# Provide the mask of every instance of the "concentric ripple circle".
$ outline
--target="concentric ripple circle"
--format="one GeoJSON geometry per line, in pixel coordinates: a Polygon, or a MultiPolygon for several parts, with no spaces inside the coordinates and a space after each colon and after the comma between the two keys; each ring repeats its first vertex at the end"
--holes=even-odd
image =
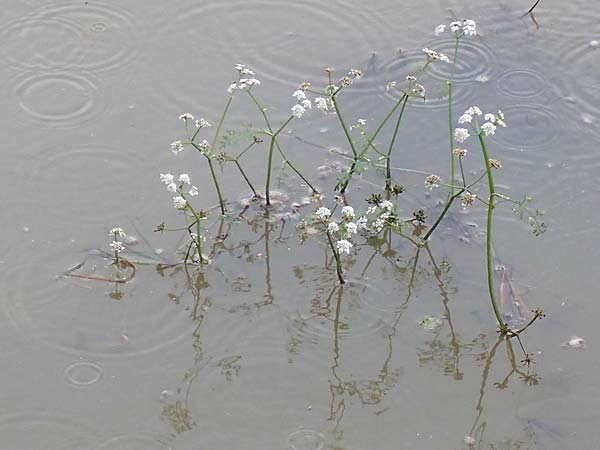
{"type": "Polygon", "coordinates": [[[497,82],[499,91],[504,94],[511,97],[525,99],[535,97],[543,93],[547,87],[547,81],[541,73],[531,69],[513,69],[505,72],[500,75],[497,82]]]}
{"type": "Polygon", "coordinates": [[[110,438],[93,449],[95,450],[166,450],[170,447],[164,443],[156,436],[149,434],[138,433],[134,434],[126,434],[110,438]]]}
{"type": "Polygon", "coordinates": [[[323,434],[309,428],[302,428],[290,434],[287,441],[288,450],[320,450],[324,447],[325,438],[323,434]]]}
{"type": "MultiPolygon", "coordinates": [[[[406,85],[405,77],[409,75],[416,75],[421,70],[425,63],[426,59],[424,53],[416,50],[403,52],[382,62],[379,70],[381,80],[380,91],[388,98],[394,101],[397,101],[406,85]],[[397,81],[397,89],[389,89],[385,88],[390,81],[397,81]]],[[[410,102],[411,107],[430,109],[443,109],[448,107],[448,94],[447,87],[437,78],[433,76],[432,66],[422,75],[417,82],[424,85],[426,89],[426,101],[416,98],[410,102]]],[[[453,91],[453,104],[463,104],[473,97],[475,86],[474,82],[469,84],[456,87],[453,91]]],[[[441,64],[446,64],[437,62],[432,65],[441,64]]]]}
{"type": "Polygon", "coordinates": [[[301,82],[312,78],[326,67],[336,64],[338,56],[329,53],[325,59],[322,50],[322,36],[342,36],[347,46],[360,54],[360,49],[364,49],[363,55],[369,50],[368,43],[373,40],[368,24],[372,19],[350,11],[334,2],[318,2],[314,1],[294,2],[263,0],[252,3],[236,0],[209,3],[205,2],[184,5],[173,20],[163,21],[154,38],[164,41],[196,40],[198,28],[202,30],[205,48],[220,48],[238,62],[250,61],[261,69],[256,78],[268,79],[296,87],[301,82]],[[280,22],[279,33],[274,33],[272,28],[258,25],[265,21],[280,22]],[[247,32],[247,24],[255,24],[250,37],[247,32]],[[293,15],[294,21],[288,20],[293,15]],[[218,16],[218,21],[212,20],[218,16]]]}
{"type": "Polygon", "coordinates": [[[19,413],[0,416],[0,440],[4,449],[42,449],[65,450],[91,450],[98,439],[98,434],[86,425],[68,417],[63,417],[55,413],[35,412],[19,412],[19,413]]]}
{"type": "MultiPolygon", "coordinates": [[[[454,79],[455,83],[463,83],[484,82],[492,79],[497,69],[497,65],[496,56],[492,49],[488,46],[480,39],[461,39],[458,53],[458,57],[454,79]]],[[[446,80],[450,78],[452,65],[444,62],[436,61],[431,66],[431,72],[432,76],[440,80],[446,80]]],[[[454,52],[455,40],[442,40],[431,44],[430,47],[434,50],[445,54],[451,59],[454,52]]]]}
{"type": "Polygon", "coordinates": [[[60,276],[84,259],[89,260],[77,274],[93,276],[100,265],[109,266],[110,260],[94,259],[92,254],[74,255],[60,245],[46,246],[40,245],[36,253],[25,262],[7,267],[0,276],[0,284],[5,294],[0,304],[5,313],[7,326],[11,327],[25,339],[82,358],[80,362],[73,364],[65,369],[65,375],[71,383],[84,386],[95,383],[102,377],[103,369],[97,362],[99,358],[132,356],[151,353],[180,341],[191,334],[195,326],[184,306],[173,303],[168,295],[172,287],[169,283],[156,283],[153,267],[138,266],[135,278],[119,287],[122,297],[116,300],[112,294],[115,290],[114,283],[60,276]]]}
{"type": "Polygon", "coordinates": [[[48,204],[44,203],[39,204],[40,212],[69,221],[96,222],[100,220],[104,223],[110,223],[110,220],[130,214],[138,208],[144,207],[144,202],[136,201],[135,193],[124,188],[135,173],[153,173],[149,163],[140,159],[134,152],[107,146],[86,143],[77,148],[72,148],[66,151],[52,149],[41,152],[32,170],[33,195],[45,199],[59,199],[48,204]]]}
{"type": "Polygon", "coordinates": [[[88,386],[93,384],[100,380],[102,377],[104,370],[99,364],[87,361],[79,361],[69,365],[65,370],[65,376],[70,383],[79,386],[88,386]]]}
{"type": "Polygon", "coordinates": [[[565,96],[569,101],[564,104],[572,110],[571,114],[578,127],[591,131],[595,136],[600,136],[598,124],[600,123],[600,83],[597,70],[597,61],[600,56],[600,49],[590,46],[588,42],[579,42],[577,46],[566,49],[560,56],[560,64],[567,68],[573,68],[574,73],[566,75],[562,81],[562,86],[565,96]]]}
{"type": "Polygon", "coordinates": [[[20,108],[19,112],[24,113],[27,119],[43,126],[73,126],[90,119],[99,112],[98,97],[98,90],[95,84],[88,78],[80,75],[64,73],[43,73],[27,76],[17,81],[15,87],[8,89],[9,95],[15,95],[15,102],[20,108]]]}
{"type": "Polygon", "coordinates": [[[289,327],[300,339],[314,341],[322,339],[331,339],[336,336],[343,339],[349,339],[375,335],[386,326],[387,313],[376,306],[377,298],[382,298],[382,293],[371,285],[355,280],[348,280],[344,287],[331,290],[331,285],[324,284],[323,288],[317,286],[314,292],[307,292],[305,287],[297,288],[298,296],[295,304],[288,305],[297,309],[288,312],[289,327]]]}
{"type": "Polygon", "coordinates": [[[558,135],[561,126],[556,114],[552,111],[540,105],[528,104],[507,106],[502,110],[506,118],[507,128],[498,128],[492,138],[496,142],[500,145],[510,148],[525,151],[543,149],[543,147],[553,141],[558,135]]]}
{"type": "Polygon", "coordinates": [[[127,10],[118,6],[95,2],[71,2],[47,5],[40,8],[22,18],[7,24],[0,29],[0,38],[3,44],[0,50],[0,57],[12,67],[23,70],[40,70],[56,68],[95,71],[114,69],[132,61],[142,46],[144,39],[133,15],[127,10]]]}

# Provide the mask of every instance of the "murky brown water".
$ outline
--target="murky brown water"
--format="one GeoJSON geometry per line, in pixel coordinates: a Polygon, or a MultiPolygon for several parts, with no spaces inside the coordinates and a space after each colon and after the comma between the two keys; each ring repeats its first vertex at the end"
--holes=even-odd
{"type": "MultiPolygon", "coordinates": [[[[0,108],[3,149],[0,154],[2,202],[0,256],[1,448],[36,450],[343,449],[461,449],[465,434],[476,438],[475,449],[592,449],[597,445],[599,348],[597,266],[598,193],[600,94],[599,58],[600,8],[594,2],[541,0],[534,19],[519,17],[531,4],[517,0],[472,2],[429,0],[424,2],[280,0],[167,2],[134,0],[127,2],[6,1],[0,14],[0,77],[4,95],[0,108]],[[183,135],[178,115],[186,110],[216,123],[235,62],[248,64],[263,82],[259,91],[275,121],[287,118],[291,92],[301,80],[317,80],[324,67],[362,67],[366,73],[344,105],[350,115],[375,123],[393,99],[384,84],[420,66],[422,46],[448,51],[453,42],[432,36],[436,24],[463,17],[476,18],[480,37],[466,41],[456,77],[456,112],[474,104],[505,111],[509,127],[490,142],[504,164],[497,183],[511,192],[528,192],[546,212],[550,231],[537,239],[509,212],[497,214],[495,247],[530,307],[542,306],[549,316],[530,330],[524,338],[537,363],[528,370],[520,362],[520,350],[498,341],[486,294],[482,250],[485,210],[457,213],[432,243],[432,257],[395,238],[362,243],[346,269],[350,281],[342,290],[318,238],[299,245],[295,220],[265,222],[251,208],[242,219],[222,226],[229,236],[202,273],[174,268],[156,271],[155,263],[173,263],[181,236],[151,232],[160,221],[178,222],[157,173],[188,171],[196,181],[207,175],[196,154],[171,155],[169,143],[183,135]],[[134,249],[147,256],[132,282],[118,286],[86,279],[56,277],[86,258],[85,273],[102,273],[104,260],[88,250],[107,245],[107,229],[118,224],[140,239],[134,249]],[[426,316],[444,317],[442,327],[426,332],[418,323],[426,316]],[[560,347],[573,334],[586,339],[582,351],[560,347]]],[[[328,193],[336,181],[327,173],[345,159],[327,149],[345,144],[333,120],[313,115],[294,123],[282,141],[289,157],[328,193]]],[[[445,162],[447,142],[444,98],[408,108],[396,165],[427,172],[445,162]]],[[[420,173],[395,172],[407,188],[405,213],[424,201],[432,212],[440,194],[424,195],[420,173]]],[[[291,200],[300,202],[309,192],[286,170],[276,184],[291,200]]],[[[349,194],[353,203],[361,202],[382,179],[370,170],[349,194]]],[[[226,195],[232,201],[245,191],[232,166],[223,173],[226,195]]],[[[267,151],[261,148],[245,161],[249,173],[260,180],[267,151]]],[[[233,110],[231,124],[260,120],[243,100],[233,110]]],[[[423,80],[432,93],[447,76],[446,67],[438,66],[423,80]]],[[[218,202],[206,177],[199,203],[210,207],[218,202]]],[[[215,217],[206,222],[213,236],[220,232],[215,217]]],[[[479,161],[467,159],[467,171],[479,170],[479,161]]]]}

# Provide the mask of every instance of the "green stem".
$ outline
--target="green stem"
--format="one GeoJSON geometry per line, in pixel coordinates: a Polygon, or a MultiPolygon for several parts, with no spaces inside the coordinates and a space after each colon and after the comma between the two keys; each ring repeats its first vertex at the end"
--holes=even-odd
{"type": "Polygon", "coordinates": [[[214,185],[219,199],[219,203],[222,215],[226,213],[225,203],[222,194],[214,168],[211,157],[205,153],[205,151],[195,143],[191,141],[191,145],[195,148],[207,159],[211,174],[214,185]]]}
{"type": "Polygon", "coordinates": [[[462,188],[461,190],[449,197],[444,208],[439,216],[432,226],[424,236],[422,239],[425,243],[437,227],[441,222],[443,218],[449,209],[454,200],[458,197],[464,192],[466,188],[462,188]]]}
{"type": "Polygon", "coordinates": [[[276,137],[272,136],[270,142],[268,156],[268,160],[266,180],[266,186],[265,190],[266,200],[266,205],[269,206],[270,204],[270,184],[272,164],[273,148],[274,148],[275,138],[276,137]]]}
{"type": "MultiPolygon", "coordinates": [[[[455,74],[459,43],[459,38],[457,35],[456,39],[450,78],[447,82],[448,88],[448,117],[450,140],[450,147],[451,169],[451,183],[454,183],[455,169],[454,147],[453,128],[453,124],[452,117],[453,119],[452,102],[452,95],[453,81],[455,74]]],[[[454,191],[452,188],[448,195],[453,195],[454,191]]]]}
{"type": "Polygon", "coordinates": [[[295,167],[289,160],[285,155],[278,143],[277,141],[275,144],[278,150],[278,151],[284,160],[285,164],[289,165],[290,168],[306,183],[313,192],[314,194],[318,194],[319,193],[317,189],[305,178],[299,170],[295,168],[295,167]]]}
{"type": "Polygon", "coordinates": [[[485,163],[489,190],[489,200],[487,214],[486,241],[487,265],[487,271],[488,287],[491,303],[498,323],[503,334],[507,332],[507,325],[503,320],[498,306],[496,301],[493,280],[493,265],[492,242],[492,221],[493,211],[495,204],[495,189],[491,166],[489,160],[487,149],[483,135],[484,134],[480,131],[478,135],[485,163]]]}
{"type": "Polygon", "coordinates": [[[225,203],[223,198],[217,178],[212,161],[210,157],[205,155],[206,159],[207,159],[214,185],[218,195],[221,214],[225,215],[226,211],[225,203]]]}
{"type": "MultiPolygon", "coordinates": [[[[277,135],[288,124],[292,117],[290,117],[278,131],[274,133],[273,132],[270,122],[266,114],[265,110],[260,103],[252,93],[250,90],[248,93],[253,101],[260,111],[263,117],[269,131],[273,135],[277,135]]],[[[277,142],[274,143],[277,147],[278,151],[284,160],[290,167],[310,188],[314,193],[319,193],[312,185],[295,167],[287,158],[284,154],[277,142]]],[[[267,178],[270,179],[271,166],[269,163],[267,178]]],[[[267,187],[266,197],[267,201],[267,205],[269,205],[269,193],[267,187]]],[[[269,153],[269,162],[272,158],[272,149],[270,146],[269,153]]],[[[267,181],[267,186],[269,184],[267,181]]]]}
{"type": "Polygon", "coordinates": [[[252,191],[255,198],[256,196],[257,198],[257,193],[255,189],[247,176],[243,170],[237,159],[234,159],[234,162],[238,168],[241,174],[252,191]]]}
{"type": "Polygon", "coordinates": [[[391,154],[398,132],[406,105],[409,97],[405,92],[404,99],[402,103],[402,107],[398,117],[394,131],[387,154],[386,169],[386,189],[389,190],[391,189],[391,154]]]}
{"type": "MultiPolygon", "coordinates": [[[[359,156],[362,156],[371,146],[374,141],[385,125],[392,116],[397,109],[402,103],[408,94],[404,92],[404,95],[399,99],[386,116],[378,126],[373,134],[369,139],[366,144],[360,152],[359,156]]],[[[340,191],[341,193],[345,192],[354,172],[358,158],[355,158],[348,173],[348,178],[342,183],[340,191]]]]}
{"type": "Polygon", "coordinates": [[[272,163],[273,151],[275,144],[277,135],[290,123],[294,116],[292,115],[284,122],[276,132],[271,134],[271,139],[269,147],[267,171],[265,192],[266,198],[266,205],[270,207],[270,183],[272,167],[272,163]]]}
{"type": "Polygon", "coordinates": [[[219,135],[226,116],[226,115],[231,104],[233,99],[233,96],[229,96],[228,100],[221,116],[212,141],[211,144],[211,150],[215,145],[219,135]]]}
{"type": "Polygon", "coordinates": [[[326,231],[326,232],[330,246],[334,255],[334,257],[336,261],[336,269],[339,282],[343,285],[345,282],[343,275],[341,260],[340,256],[338,252],[335,247],[333,240],[329,231],[326,231]]]}
{"type": "MultiPolygon", "coordinates": [[[[432,226],[428,231],[423,238],[423,241],[426,242],[430,236],[437,227],[449,209],[452,202],[464,192],[468,190],[473,186],[479,182],[482,178],[486,176],[485,171],[483,174],[470,184],[462,188],[457,192],[448,198],[447,202],[444,208],[437,219],[432,226]]],[[[452,185],[450,187],[452,190],[456,187],[452,185]]]]}

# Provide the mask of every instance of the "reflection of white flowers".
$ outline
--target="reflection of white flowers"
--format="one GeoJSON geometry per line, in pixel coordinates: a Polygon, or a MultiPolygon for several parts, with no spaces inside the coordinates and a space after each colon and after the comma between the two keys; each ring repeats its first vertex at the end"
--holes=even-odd
{"type": "Polygon", "coordinates": [[[445,31],[446,25],[442,24],[439,24],[434,30],[435,35],[437,36],[445,31]]]}
{"type": "Polygon", "coordinates": [[[198,190],[196,186],[192,186],[188,193],[189,193],[190,196],[197,196],[198,194],[198,190]]]}
{"type": "Polygon", "coordinates": [[[353,244],[347,240],[343,239],[342,240],[338,240],[336,243],[336,248],[339,253],[344,253],[349,254],[351,249],[353,248],[353,244]]]}
{"type": "Polygon", "coordinates": [[[176,193],[177,191],[177,185],[174,183],[169,183],[167,186],[167,191],[171,193],[176,193]]]}
{"type": "Polygon", "coordinates": [[[191,181],[189,175],[187,174],[180,174],[178,178],[178,179],[180,183],[184,183],[186,184],[191,185],[191,181]]]}
{"type": "Polygon", "coordinates": [[[467,129],[463,128],[456,128],[454,132],[454,139],[458,142],[463,143],[470,135],[467,129]]]}
{"type": "Polygon", "coordinates": [[[187,122],[189,120],[194,120],[194,116],[192,114],[188,113],[184,113],[179,116],[179,119],[185,121],[183,122],[187,122]]]}

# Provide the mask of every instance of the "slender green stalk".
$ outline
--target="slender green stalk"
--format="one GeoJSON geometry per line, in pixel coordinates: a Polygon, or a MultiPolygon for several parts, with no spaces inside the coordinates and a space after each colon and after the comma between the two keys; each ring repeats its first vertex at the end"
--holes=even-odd
{"type": "Polygon", "coordinates": [[[341,261],[341,258],[338,251],[336,249],[333,240],[329,231],[326,231],[327,236],[329,244],[332,250],[336,263],[336,270],[338,278],[338,279],[341,285],[345,284],[345,281],[343,277],[343,273],[341,261]]]}
{"type": "Polygon", "coordinates": [[[265,192],[266,198],[266,205],[270,207],[270,184],[272,165],[273,150],[276,142],[277,135],[290,123],[294,116],[292,115],[284,122],[276,132],[271,134],[271,138],[269,147],[268,160],[267,171],[265,192]]]}
{"type": "Polygon", "coordinates": [[[223,198],[222,194],[214,168],[211,156],[206,154],[205,150],[204,150],[195,143],[191,141],[191,145],[199,151],[207,160],[209,167],[211,175],[219,200],[219,204],[221,212],[224,215],[226,212],[225,202],[223,198]]]}
{"type": "Polygon", "coordinates": [[[497,304],[495,296],[495,291],[493,281],[492,225],[493,211],[495,204],[495,187],[490,162],[483,134],[480,130],[478,136],[485,163],[489,190],[489,200],[487,214],[486,241],[487,265],[487,273],[488,287],[490,298],[494,312],[502,333],[505,334],[508,330],[507,324],[503,321],[500,310],[497,304]]]}
{"type": "Polygon", "coordinates": [[[404,99],[402,103],[402,107],[398,117],[394,131],[387,154],[386,167],[386,190],[389,190],[391,187],[391,154],[398,132],[402,120],[403,114],[409,97],[406,93],[403,95],[404,99]]]}
{"type": "Polygon", "coordinates": [[[217,127],[211,143],[211,150],[215,145],[219,135],[226,116],[233,99],[233,96],[230,96],[227,101],[226,105],[221,116],[217,127]]]}
{"type": "Polygon", "coordinates": [[[280,144],[276,141],[275,145],[276,145],[278,151],[286,164],[305,182],[313,192],[314,194],[318,194],[319,193],[317,189],[310,183],[306,177],[304,177],[302,173],[297,169],[295,167],[289,160],[284,153],[279,145],[280,144]]]}
{"type": "Polygon", "coordinates": [[[272,162],[273,150],[275,142],[275,137],[274,134],[271,138],[269,147],[268,156],[267,170],[266,181],[265,193],[266,197],[266,205],[269,206],[270,204],[270,183],[272,166],[272,162]]]}
{"type": "Polygon", "coordinates": [[[233,160],[240,172],[242,176],[252,191],[254,196],[255,197],[259,196],[258,195],[255,189],[247,176],[243,170],[237,159],[233,160]]]}
{"type": "MultiPolygon", "coordinates": [[[[200,265],[203,265],[203,259],[201,245],[201,220],[204,218],[202,214],[198,213],[193,207],[183,192],[179,191],[180,196],[186,200],[186,207],[192,214],[195,219],[193,223],[189,225],[187,229],[191,234],[191,229],[195,224],[196,228],[196,238],[192,241],[197,250],[199,258],[200,265]]],[[[186,256],[186,260],[189,255],[189,248],[186,256]]]]}
{"type": "Polygon", "coordinates": [[[426,242],[441,222],[444,217],[455,199],[459,197],[465,190],[463,187],[461,190],[449,197],[442,211],[435,222],[424,236],[423,238],[423,242],[426,242]]]}
{"type": "MultiPolygon", "coordinates": [[[[376,138],[392,116],[398,108],[403,102],[405,98],[409,94],[405,93],[404,95],[399,98],[399,99],[388,113],[380,123],[373,134],[362,149],[358,156],[361,157],[372,145],[376,138]]],[[[348,178],[342,182],[340,192],[343,193],[345,192],[355,170],[358,159],[359,158],[355,158],[348,173],[348,178]]]]}
{"type": "MultiPolygon", "coordinates": [[[[465,186],[453,195],[449,197],[444,208],[437,219],[432,226],[428,231],[423,238],[423,241],[426,242],[431,235],[439,225],[449,209],[453,201],[457,198],[464,192],[468,190],[486,176],[486,171],[480,176],[467,186],[465,186]]],[[[452,184],[451,188],[456,188],[452,184]]]]}
{"type": "MultiPolygon", "coordinates": [[[[262,115],[269,132],[272,136],[271,144],[269,148],[268,165],[266,195],[266,204],[269,205],[270,201],[269,189],[272,163],[273,137],[279,134],[288,123],[292,120],[293,116],[288,119],[280,128],[277,132],[274,133],[267,115],[264,109],[256,97],[255,97],[250,90],[248,93],[262,115]]],[[[284,160],[290,167],[310,188],[314,193],[318,193],[317,189],[312,185],[288,159],[283,152],[277,141],[275,139],[274,145],[277,147],[278,151],[284,160]]]]}
{"type": "MultiPolygon", "coordinates": [[[[453,82],[455,74],[457,59],[459,43],[460,38],[457,36],[456,38],[450,79],[447,81],[448,91],[448,118],[450,141],[451,174],[451,183],[454,183],[455,170],[455,166],[454,149],[453,125],[452,94],[453,82]]],[[[453,187],[449,193],[450,196],[454,194],[453,187]]],[[[464,175],[463,178],[464,181],[464,175]]]]}

